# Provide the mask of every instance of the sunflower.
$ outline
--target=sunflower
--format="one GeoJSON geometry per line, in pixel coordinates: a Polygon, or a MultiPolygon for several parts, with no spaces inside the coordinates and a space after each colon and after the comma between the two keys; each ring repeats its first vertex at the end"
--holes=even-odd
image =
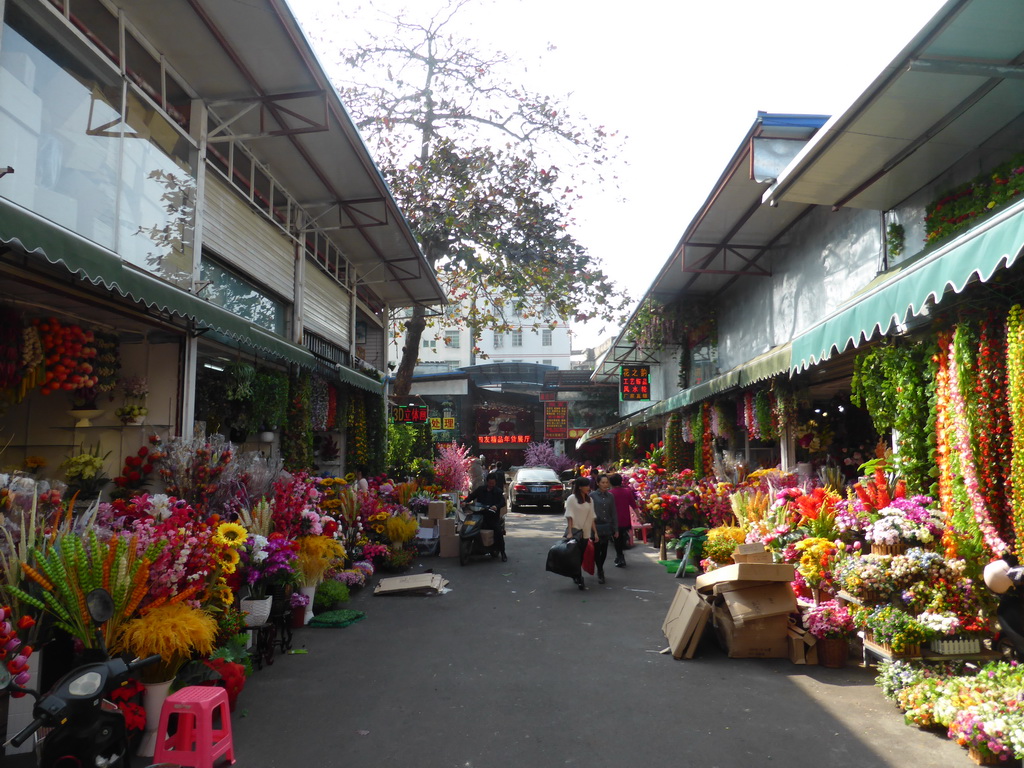
{"type": "Polygon", "coordinates": [[[214,537],[214,542],[223,546],[234,548],[240,548],[245,545],[248,535],[246,529],[241,525],[237,523],[223,523],[218,526],[216,534],[214,537]]]}
{"type": "Polygon", "coordinates": [[[240,560],[240,555],[238,551],[231,547],[222,547],[218,553],[218,561],[221,568],[226,574],[234,573],[240,560]]]}

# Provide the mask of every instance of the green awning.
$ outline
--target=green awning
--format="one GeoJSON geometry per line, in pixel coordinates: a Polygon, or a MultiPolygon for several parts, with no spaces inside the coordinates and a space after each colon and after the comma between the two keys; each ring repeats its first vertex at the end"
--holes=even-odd
{"type": "Polygon", "coordinates": [[[384,383],[347,367],[340,365],[336,368],[338,379],[342,382],[383,397],[384,393],[384,383]]]}
{"type": "Polygon", "coordinates": [[[744,387],[790,370],[791,348],[788,342],[772,349],[725,373],[682,391],[612,425],[588,431],[577,442],[577,449],[589,441],[609,434],[621,432],[625,429],[697,403],[728,390],[744,387]]]}
{"type": "MultiPolygon", "coordinates": [[[[0,243],[13,244],[28,253],[38,254],[54,265],[60,265],[95,285],[102,285],[146,306],[194,320],[200,328],[210,328],[250,347],[308,368],[315,368],[318,359],[306,349],[272,333],[223,308],[126,264],[114,253],[0,198],[0,243]]],[[[374,391],[379,393],[382,389],[378,383],[374,391]]],[[[361,380],[367,377],[351,372],[361,380]]]]}
{"type": "Polygon", "coordinates": [[[894,325],[904,324],[909,316],[921,314],[930,298],[937,305],[949,288],[957,295],[976,277],[986,283],[998,269],[1010,266],[1020,257],[1024,243],[1024,202],[1020,202],[980,224],[942,247],[892,269],[877,278],[840,310],[794,339],[792,343],[792,371],[800,371],[830,358],[834,352],[842,353],[852,344],[854,348],[878,336],[887,334],[894,325]]]}

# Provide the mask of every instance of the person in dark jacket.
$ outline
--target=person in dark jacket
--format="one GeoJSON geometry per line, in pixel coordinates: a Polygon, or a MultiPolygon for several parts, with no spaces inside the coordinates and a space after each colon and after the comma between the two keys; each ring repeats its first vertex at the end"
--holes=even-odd
{"type": "Polygon", "coordinates": [[[483,529],[493,530],[495,539],[496,551],[500,553],[502,561],[507,561],[507,556],[505,550],[502,512],[506,506],[505,496],[498,483],[498,474],[493,472],[487,476],[486,483],[470,493],[465,500],[467,504],[475,502],[494,511],[485,511],[484,516],[483,529]]]}
{"type": "Polygon", "coordinates": [[[599,584],[605,584],[605,577],[603,568],[607,555],[609,544],[616,531],[618,522],[615,498],[610,492],[611,483],[608,476],[601,473],[598,477],[596,490],[591,494],[598,537],[595,547],[595,563],[599,584]]]}

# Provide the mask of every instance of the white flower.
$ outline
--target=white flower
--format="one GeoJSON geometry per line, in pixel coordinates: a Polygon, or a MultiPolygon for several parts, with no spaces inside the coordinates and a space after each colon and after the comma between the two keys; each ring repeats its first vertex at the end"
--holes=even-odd
{"type": "Polygon", "coordinates": [[[171,510],[169,500],[169,496],[165,494],[156,494],[149,497],[152,506],[151,513],[154,518],[162,521],[167,519],[171,515],[171,510]]]}

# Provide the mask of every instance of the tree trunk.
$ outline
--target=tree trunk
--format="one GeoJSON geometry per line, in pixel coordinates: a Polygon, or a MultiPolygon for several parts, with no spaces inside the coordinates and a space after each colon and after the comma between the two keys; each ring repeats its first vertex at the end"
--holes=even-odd
{"type": "Polygon", "coordinates": [[[405,323],[406,337],[392,392],[395,397],[403,398],[408,396],[411,389],[412,380],[414,369],[418,359],[418,352],[421,340],[426,324],[424,315],[425,311],[422,306],[415,306],[413,316],[405,323]]]}

